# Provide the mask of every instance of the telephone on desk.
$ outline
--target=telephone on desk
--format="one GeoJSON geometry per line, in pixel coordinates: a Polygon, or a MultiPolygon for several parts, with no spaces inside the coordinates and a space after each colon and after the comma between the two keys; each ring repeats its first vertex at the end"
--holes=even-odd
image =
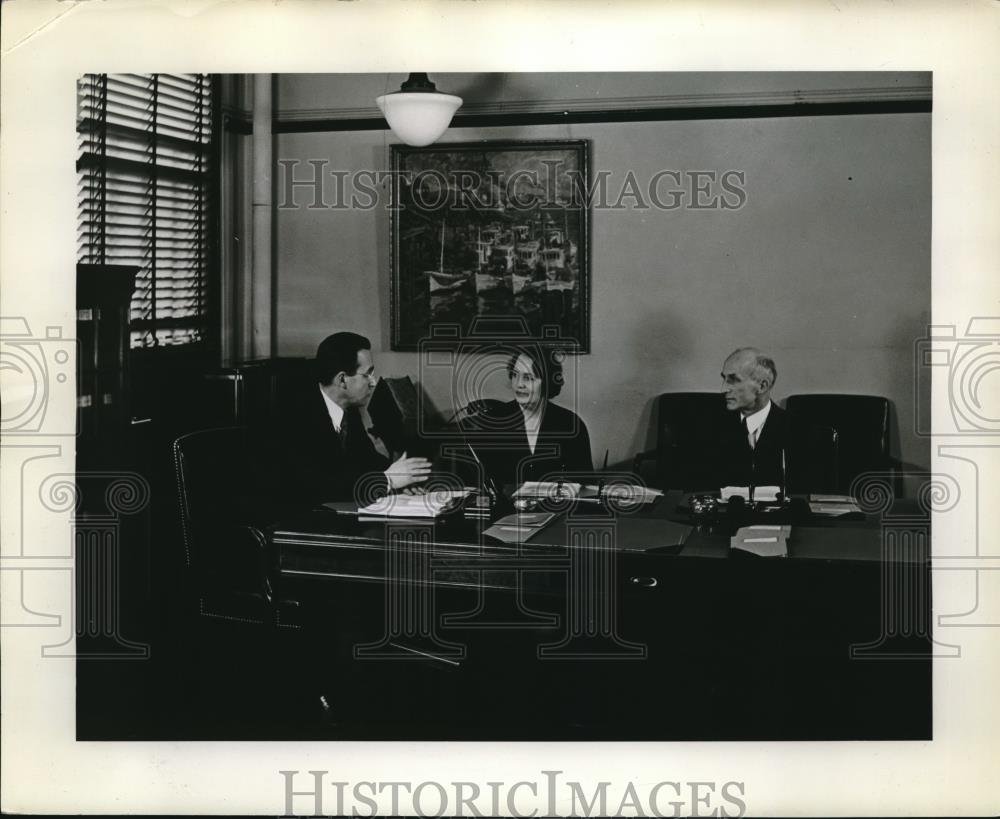
{"type": "Polygon", "coordinates": [[[794,514],[798,514],[800,505],[785,495],[778,486],[753,487],[724,487],[717,493],[692,494],[687,500],[687,509],[692,519],[698,522],[705,522],[715,520],[724,516],[731,519],[737,519],[785,517],[794,514]]]}

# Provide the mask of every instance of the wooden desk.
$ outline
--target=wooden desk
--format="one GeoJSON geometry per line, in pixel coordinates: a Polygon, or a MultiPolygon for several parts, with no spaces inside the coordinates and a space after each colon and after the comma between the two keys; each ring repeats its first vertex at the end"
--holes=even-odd
{"type": "Polygon", "coordinates": [[[330,512],[312,512],[273,529],[276,581],[282,595],[298,598],[329,664],[319,669],[358,719],[340,721],[331,735],[347,738],[450,739],[907,739],[931,737],[929,565],[920,548],[894,549],[885,519],[813,520],[793,528],[788,558],[762,559],[727,549],[732,528],[726,519],[692,530],[681,545],[674,536],[687,519],[679,495],[671,495],[631,516],[612,516],[579,503],[522,546],[505,546],[482,536],[483,524],[461,518],[430,524],[363,522],[330,512]],[[900,582],[918,592],[915,609],[900,617],[891,592],[900,582]],[[656,521],[670,537],[655,543],[656,521]],[[892,631],[901,621],[909,624],[906,634],[892,631]]]}

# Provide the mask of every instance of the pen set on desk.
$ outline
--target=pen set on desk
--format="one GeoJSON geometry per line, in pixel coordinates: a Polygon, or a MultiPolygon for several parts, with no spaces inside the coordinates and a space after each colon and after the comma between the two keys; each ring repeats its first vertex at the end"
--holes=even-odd
{"type": "Polygon", "coordinates": [[[603,500],[606,482],[605,477],[607,470],[609,450],[607,448],[606,450],[601,471],[601,477],[598,486],[598,498],[603,500]]]}
{"type": "MultiPolygon", "coordinates": [[[[752,509],[764,509],[784,506],[788,501],[788,497],[786,489],[787,479],[786,450],[781,448],[781,457],[780,485],[776,487],[755,487],[754,478],[756,467],[756,460],[752,460],[751,479],[748,489],[748,496],[745,503],[752,509]],[[764,493],[764,489],[773,490],[765,493],[767,497],[757,497],[757,489],[764,493]]],[[[744,499],[738,497],[731,499],[737,501],[737,505],[742,504],[744,499]]]]}
{"type": "MultiPolygon", "coordinates": [[[[556,481],[555,498],[566,499],[581,498],[579,491],[575,492],[569,489],[562,475],[565,471],[565,465],[563,465],[559,476],[556,481]]],[[[605,486],[605,476],[607,469],[609,450],[606,449],[600,479],[597,486],[596,498],[599,502],[603,502],[605,486]]]]}
{"type": "Polygon", "coordinates": [[[477,503],[466,507],[466,513],[467,517],[483,518],[488,514],[490,518],[506,514],[514,509],[514,505],[494,479],[468,439],[463,432],[463,441],[477,465],[481,477],[480,484],[482,493],[489,498],[489,505],[488,509],[477,503]]]}

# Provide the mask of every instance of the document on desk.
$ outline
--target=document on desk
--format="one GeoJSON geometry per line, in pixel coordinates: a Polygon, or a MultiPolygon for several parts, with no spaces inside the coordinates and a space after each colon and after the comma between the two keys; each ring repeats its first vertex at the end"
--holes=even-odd
{"type": "Polygon", "coordinates": [[[617,520],[614,536],[614,547],[622,551],[644,551],[674,549],[678,551],[685,543],[693,530],[691,526],[654,518],[641,518],[624,516],[617,520]]]}
{"type": "Polygon", "coordinates": [[[484,533],[505,543],[524,543],[544,528],[556,517],[556,513],[517,512],[499,519],[494,524],[484,531],[484,533]]]}
{"type": "Polygon", "coordinates": [[[352,501],[330,501],[322,504],[322,507],[328,510],[339,514],[355,516],[359,513],[356,503],[352,501]]]}
{"type": "MultiPolygon", "coordinates": [[[[626,504],[652,503],[663,496],[663,491],[634,484],[626,484],[613,482],[605,486],[604,493],[607,499],[626,504]]],[[[598,495],[597,488],[593,486],[595,497],[598,495]]]]}
{"type": "MultiPolygon", "coordinates": [[[[734,497],[739,497],[746,501],[750,499],[750,487],[727,486],[720,489],[721,500],[725,502],[734,497]]],[[[760,486],[754,488],[754,494],[753,499],[757,501],[772,502],[777,500],[777,496],[780,491],[780,487],[776,486],[760,486]]]]}
{"type": "Polygon", "coordinates": [[[750,537],[764,537],[775,536],[787,539],[791,533],[791,524],[755,524],[745,527],[739,531],[746,531],[750,537]]]}
{"type": "Polygon", "coordinates": [[[788,555],[787,540],[791,532],[791,526],[771,526],[759,525],[739,528],[731,540],[731,548],[751,553],[763,557],[784,557],[788,555]]]}
{"type": "Polygon", "coordinates": [[[809,497],[809,509],[815,514],[833,516],[862,512],[852,496],[846,495],[812,494],[809,497]]]}

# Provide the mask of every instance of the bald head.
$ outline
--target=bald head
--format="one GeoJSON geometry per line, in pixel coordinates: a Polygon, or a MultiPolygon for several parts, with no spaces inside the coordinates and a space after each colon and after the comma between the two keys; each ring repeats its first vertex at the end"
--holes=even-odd
{"type": "Polygon", "coordinates": [[[776,379],[776,368],[773,360],[755,348],[748,347],[735,350],[725,361],[721,375],[724,383],[723,392],[728,410],[739,410],[744,416],[762,409],[770,399],[770,394],[776,379]]]}

